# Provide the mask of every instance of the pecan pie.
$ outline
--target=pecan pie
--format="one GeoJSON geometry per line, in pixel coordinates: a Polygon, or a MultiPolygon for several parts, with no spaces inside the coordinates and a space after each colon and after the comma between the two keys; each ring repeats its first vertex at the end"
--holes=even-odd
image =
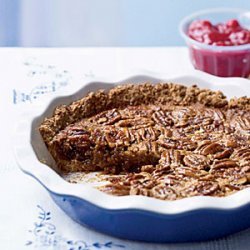
{"type": "Polygon", "coordinates": [[[250,182],[250,98],[244,97],[227,100],[223,93],[199,88],[195,86],[188,87],[171,83],[158,84],[154,85],[149,83],[136,85],[131,84],[118,86],[108,91],[91,92],[85,97],[68,105],[64,105],[56,108],[52,117],[44,120],[39,129],[45,143],[60,169],[64,172],[89,171],[101,171],[108,175],[108,184],[100,188],[105,192],[116,195],[143,195],[166,200],[174,200],[186,197],[201,195],[220,196],[225,196],[249,186],[250,182]]]}

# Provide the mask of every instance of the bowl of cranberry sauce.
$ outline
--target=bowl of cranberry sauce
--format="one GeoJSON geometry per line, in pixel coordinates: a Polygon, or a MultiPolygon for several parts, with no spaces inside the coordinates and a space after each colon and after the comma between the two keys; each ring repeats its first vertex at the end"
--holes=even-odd
{"type": "Polygon", "coordinates": [[[195,68],[214,75],[222,77],[250,77],[250,25],[249,27],[250,20],[246,21],[243,17],[247,16],[248,11],[244,10],[226,9],[212,9],[214,10],[201,11],[194,14],[183,19],[180,25],[180,33],[184,38],[188,46],[192,63],[195,68]]]}

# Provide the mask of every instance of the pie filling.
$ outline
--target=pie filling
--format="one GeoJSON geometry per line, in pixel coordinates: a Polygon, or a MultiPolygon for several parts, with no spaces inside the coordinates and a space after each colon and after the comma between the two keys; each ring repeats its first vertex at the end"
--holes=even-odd
{"type": "Polygon", "coordinates": [[[116,195],[141,195],[153,197],[165,200],[173,200],[198,195],[225,196],[250,186],[250,99],[245,97],[228,101],[222,93],[200,89],[195,86],[190,87],[174,84],[142,84],[118,86],[107,92],[102,91],[90,94],[82,99],[67,106],[58,107],[52,117],[45,120],[40,127],[41,134],[50,152],[54,158],[58,166],[63,172],[90,171],[100,171],[110,175],[106,178],[109,183],[99,188],[105,192],[116,195]]]}

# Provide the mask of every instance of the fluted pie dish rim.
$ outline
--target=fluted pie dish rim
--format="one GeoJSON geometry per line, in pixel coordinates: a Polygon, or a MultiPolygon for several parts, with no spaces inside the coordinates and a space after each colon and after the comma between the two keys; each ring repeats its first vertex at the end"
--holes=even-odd
{"type": "MultiPolygon", "coordinates": [[[[76,197],[90,203],[103,209],[115,211],[118,210],[142,210],[145,212],[151,212],[164,215],[178,215],[202,209],[225,210],[229,210],[239,208],[250,203],[250,188],[247,188],[225,197],[198,196],[185,198],[173,201],[165,201],[149,197],[130,195],[132,196],[121,196],[119,197],[106,194],[91,187],[87,184],[72,184],[67,182],[54,170],[41,161],[47,162],[48,153],[44,151],[46,149],[38,131],[37,126],[45,116],[52,113],[53,108],[59,104],[68,103],[79,98],[84,93],[101,88],[109,87],[120,83],[131,82],[143,82],[147,81],[156,82],[173,82],[185,85],[197,84],[201,89],[202,87],[220,90],[227,95],[241,94],[243,96],[250,93],[250,85],[249,80],[237,78],[220,78],[202,72],[194,71],[189,75],[181,76],[177,76],[170,79],[164,75],[158,74],[149,76],[143,75],[132,76],[124,80],[118,81],[115,79],[108,79],[102,80],[96,79],[83,85],[76,91],[72,89],[63,94],[58,97],[53,98],[49,103],[44,100],[39,106],[39,115],[31,113],[25,117],[25,121],[21,124],[17,130],[16,135],[18,139],[14,149],[17,161],[22,170],[36,179],[51,193],[63,196],[76,197]],[[40,160],[37,159],[37,153],[40,160]],[[108,82],[112,84],[104,83],[108,82]]],[[[50,157],[49,161],[53,161],[50,157]]]]}

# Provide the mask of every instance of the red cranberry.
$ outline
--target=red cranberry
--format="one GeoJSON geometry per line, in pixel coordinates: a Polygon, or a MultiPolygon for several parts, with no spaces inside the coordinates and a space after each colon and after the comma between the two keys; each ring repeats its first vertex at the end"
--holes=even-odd
{"type": "Polygon", "coordinates": [[[239,22],[235,19],[232,19],[226,22],[226,26],[230,28],[235,29],[239,27],[240,27],[240,26],[239,22]]]}
{"type": "Polygon", "coordinates": [[[190,25],[189,28],[190,30],[195,29],[208,29],[212,27],[212,25],[210,21],[204,20],[195,20],[197,21],[193,21],[190,25]]]}
{"type": "Polygon", "coordinates": [[[230,40],[231,40],[233,44],[237,45],[246,44],[250,42],[250,32],[246,30],[240,30],[242,31],[235,32],[230,34],[230,40]]]}
{"type": "Polygon", "coordinates": [[[211,22],[207,20],[202,20],[204,21],[200,21],[202,26],[204,27],[211,28],[212,28],[212,26],[211,22]]]}
{"type": "Polygon", "coordinates": [[[222,33],[226,33],[226,26],[224,24],[220,23],[216,25],[215,26],[218,31],[218,32],[222,33]]]}

